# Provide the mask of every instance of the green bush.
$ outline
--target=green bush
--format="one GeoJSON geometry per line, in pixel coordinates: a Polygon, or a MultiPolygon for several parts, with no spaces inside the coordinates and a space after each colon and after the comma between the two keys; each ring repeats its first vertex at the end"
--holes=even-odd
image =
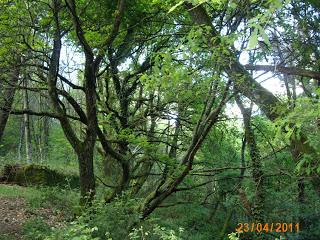
{"type": "Polygon", "coordinates": [[[155,220],[148,220],[143,222],[139,219],[138,206],[139,201],[136,199],[130,199],[125,195],[117,199],[114,202],[106,204],[104,202],[98,201],[93,203],[92,207],[83,212],[81,216],[63,228],[54,230],[51,235],[46,237],[45,240],[113,240],[124,239],[131,240],[139,240],[137,239],[146,240],[180,240],[184,230],[181,228],[175,231],[168,228],[162,227],[155,223],[155,220]]]}
{"type": "Polygon", "coordinates": [[[33,218],[29,220],[25,222],[25,223],[23,226],[23,239],[28,240],[42,240],[48,235],[52,232],[51,227],[40,218],[33,218]]]}

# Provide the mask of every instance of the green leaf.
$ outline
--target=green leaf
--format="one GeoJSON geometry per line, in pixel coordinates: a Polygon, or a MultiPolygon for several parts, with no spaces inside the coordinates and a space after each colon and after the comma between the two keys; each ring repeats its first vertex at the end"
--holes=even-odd
{"type": "Polygon", "coordinates": [[[269,37],[268,36],[263,28],[260,29],[260,34],[263,39],[264,43],[267,44],[268,47],[272,46],[271,45],[270,40],[269,42],[269,37]]]}
{"type": "Polygon", "coordinates": [[[306,159],[302,159],[301,162],[300,160],[296,166],[296,170],[299,172],[300,172],[302,168],[306,161],[306,159]]]}
{"type": "Polygon", "coordinates": [[[254,30],[251,35],[248,43],[248,49],[252,49],[257,45],[258,41],[258,29],[256,28],[254,28],[254,30]]]}

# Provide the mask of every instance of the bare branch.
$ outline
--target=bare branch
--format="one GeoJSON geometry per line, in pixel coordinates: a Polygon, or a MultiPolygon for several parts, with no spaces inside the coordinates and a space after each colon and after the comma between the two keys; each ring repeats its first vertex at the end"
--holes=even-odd
{"type": "Polygon", "coordinates": [[[250,64],[243,66],[248,70],[261,71],[278,72],[283,74],[294,75],[313,78],[319,80],[320,80],[320,72],[313,71],[311,70],[307,70],[295,67],[291,67],[267,65],[251,65],[250,64]]]}

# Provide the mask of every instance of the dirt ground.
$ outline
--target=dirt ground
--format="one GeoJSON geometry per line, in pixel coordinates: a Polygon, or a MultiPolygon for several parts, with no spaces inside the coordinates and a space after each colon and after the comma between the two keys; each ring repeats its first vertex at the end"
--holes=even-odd
{"type": "Polygon", "coordinates": [[[55,213],[50,209],[46,208],[32,209],[28,208],[26,202],[23,198],[18,198],[0,197],[0,240],[13,240],[13,239],[17,240],[22,239],[23,224],[28,220],[35,217],[35,216],[43,219],[49,226],[53,226],[57,227],[57,226],[61,225],[61,221],[60,216],[55,213]]]}
{"type": "Polygon", "coordinates": [[[1,240],[6,238],[10,239],[21,239],[22,227],[22,225],[27,218],[28,220],[28,216],[26,212],[26,203],[24,199],[20,198],[7,198],[1,197],[0,200],[0,238],[1,240]]]}

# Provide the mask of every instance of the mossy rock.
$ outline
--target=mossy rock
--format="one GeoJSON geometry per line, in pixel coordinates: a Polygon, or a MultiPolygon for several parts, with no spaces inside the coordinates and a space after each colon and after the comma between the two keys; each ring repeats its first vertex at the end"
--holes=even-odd
{"type": "Polygon", "coordinates": [[[31,164],[32,165],[7,165],[4,167],[0,181],[8,183],[12,183],[24,186],[33,185],[57,186],[64,187],[64,186],[74,188],[79,188],[79,177],[72,175],[65,175],[54,170],[52,170],[44,166],[31,164]]]}

